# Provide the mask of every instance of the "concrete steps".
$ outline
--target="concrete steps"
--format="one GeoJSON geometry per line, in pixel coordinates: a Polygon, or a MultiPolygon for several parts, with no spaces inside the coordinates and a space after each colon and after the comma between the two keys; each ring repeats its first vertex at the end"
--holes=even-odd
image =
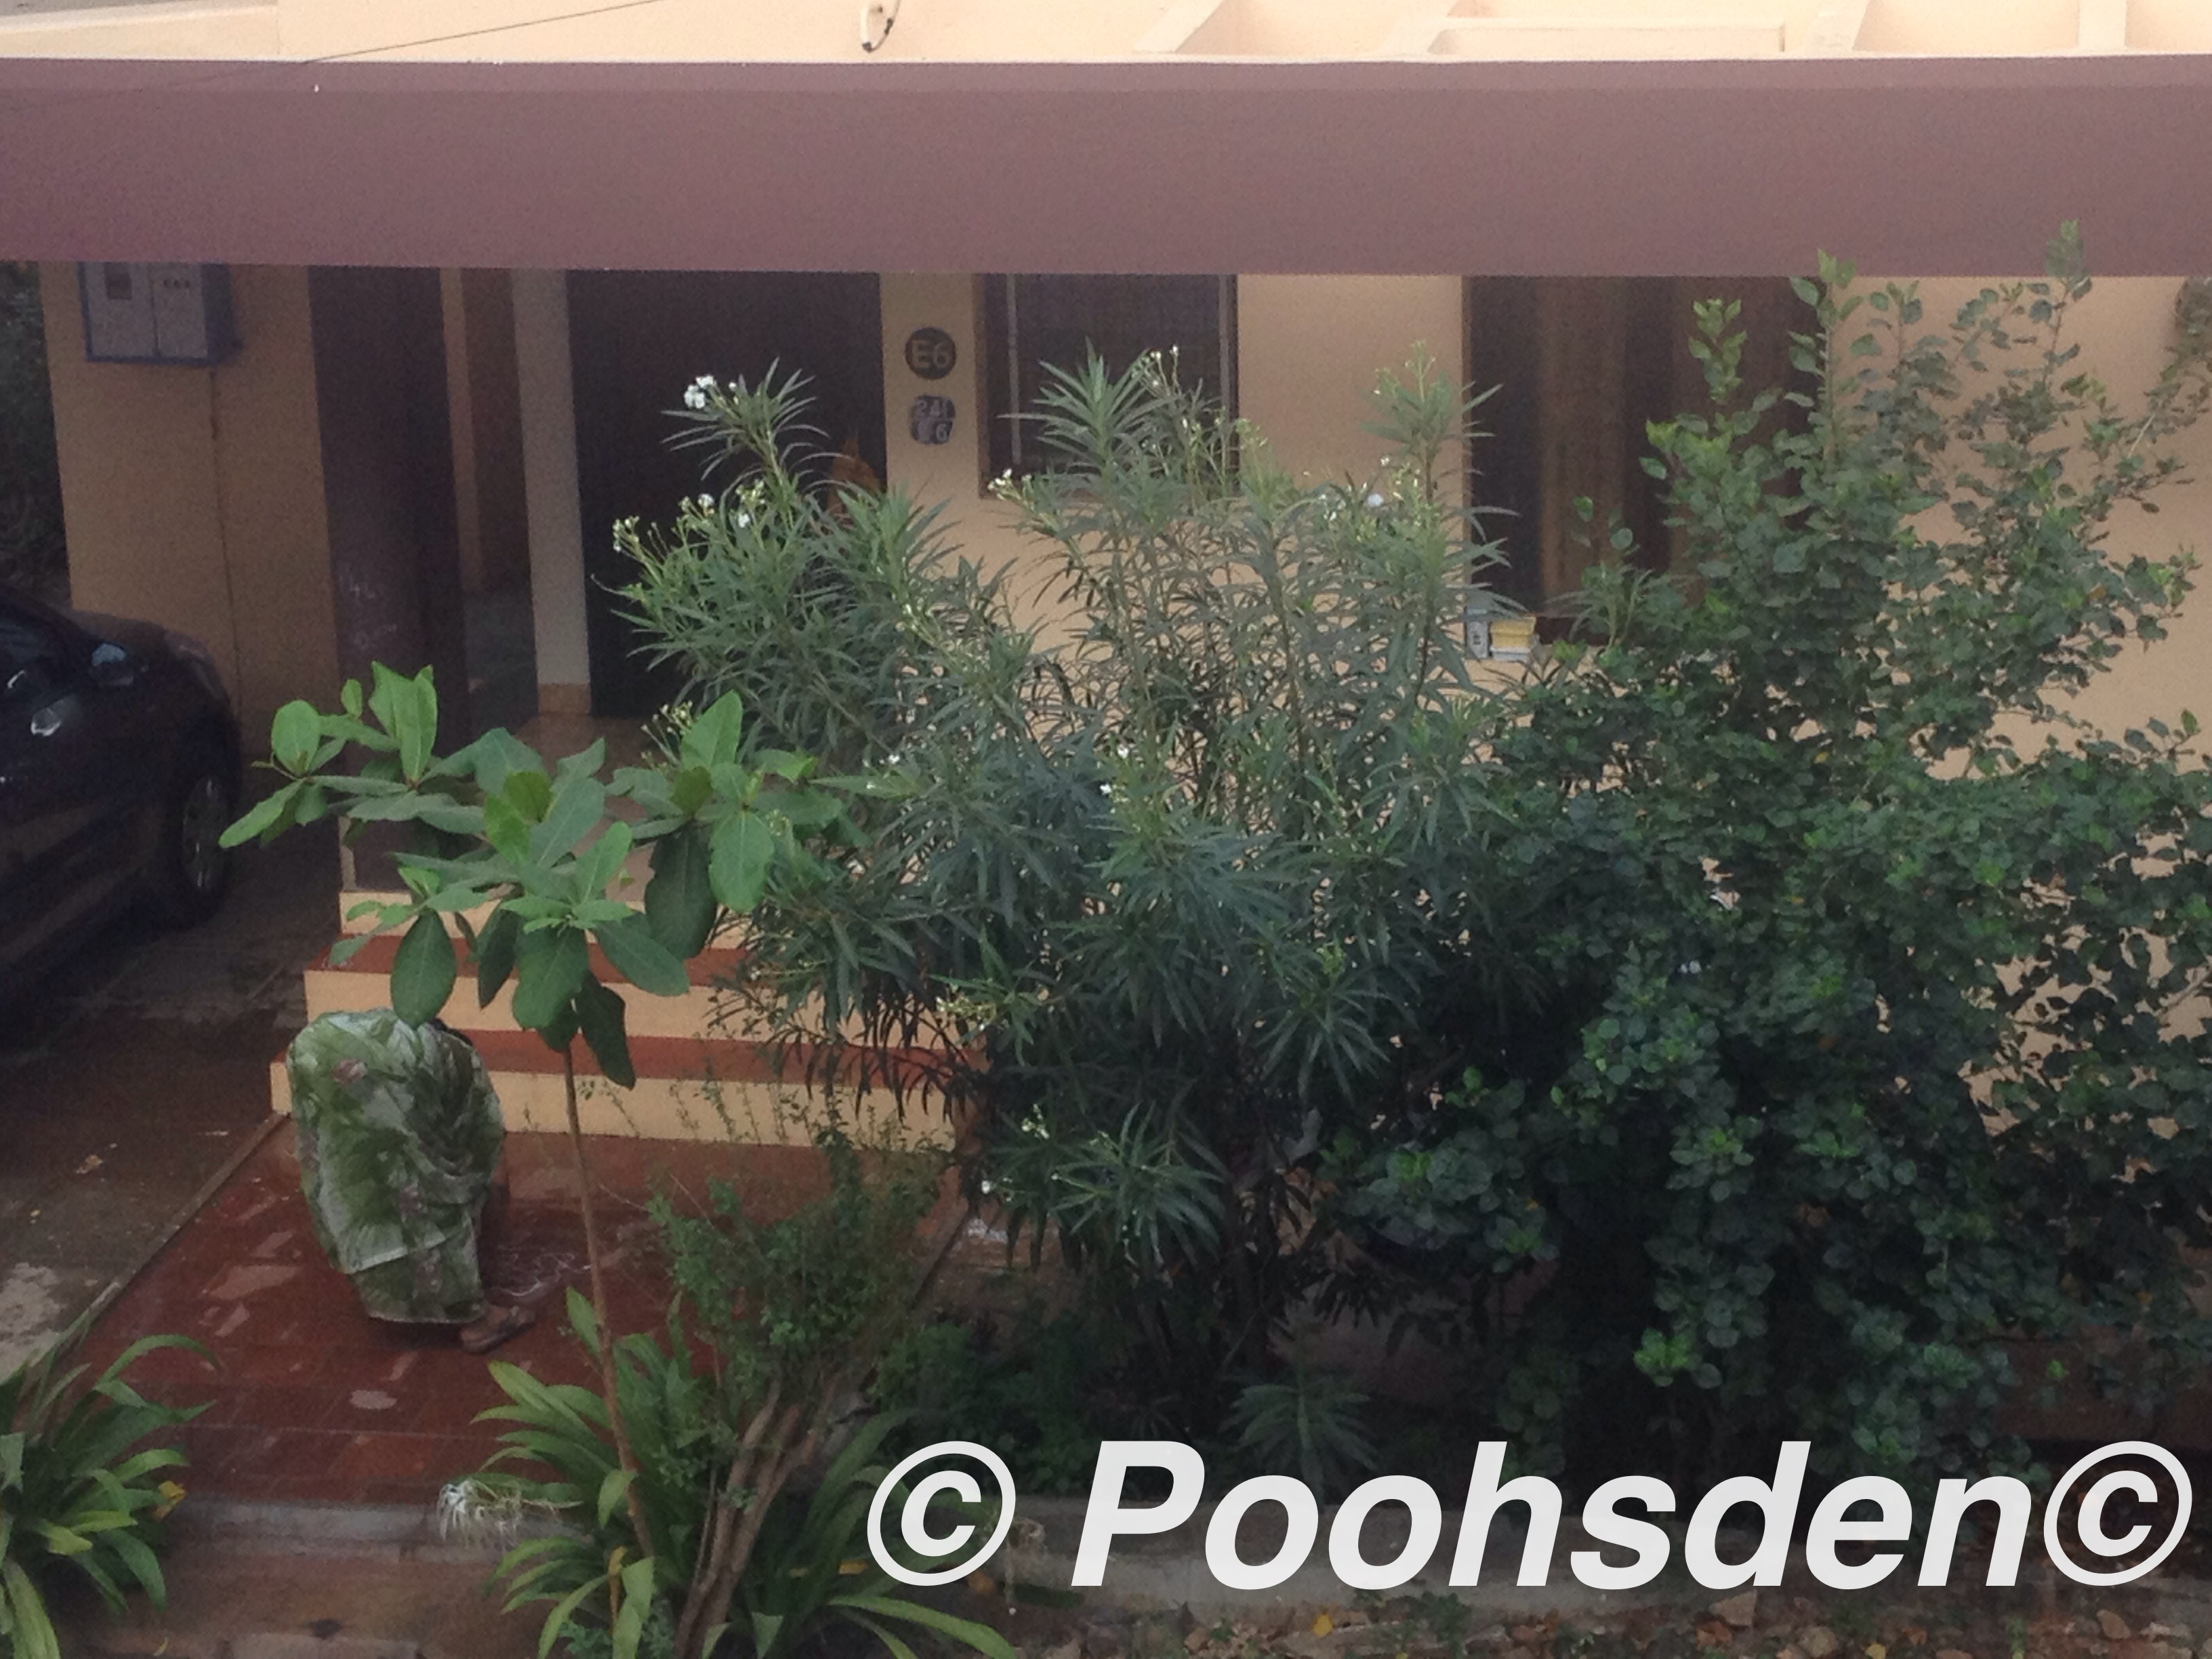
{"type": "MultiPolygon", "coordinates": [[[[830,1101],[865,1133],[896,1115],[907,1136],[939,1141],[950,1134],[940,1103],[910,1091],[902,1114],[884,1073],[913,1089],[927,1075],[933,1056],[927,1050],[899,1051],[882,1057],[878,1074],[863,1079],[858,1062],[842,1060],[823,1079],[817,1050],[772,1048],[760,1030],[733,1024],[719,988],[730,981],[743,958],[740,949],[712,948],[690,963],[691,990],[679,997],[659,997],[625,989],[622,978],[595,949],[593,971],[623,994],[636,1086],[625,1091],[607,1079],[581,1042],[575,1048],[580,1121],[586,1133],[773,1145],[805,1144],[830,1101]]],[[[484,1060],[511,1129],[560,1132],[568,1127],[561,1055],[514,1021],[511,983],[481,1007],[472,974],[465,965],[440,1017],[473,1042],[484,1060]]],[[[325,951],[303,973],[307,1016],[382,1007],[388,1004],[388,975],[400,941],[397,933],[372,938],[342,963],[325,951]]],[[[270,1065],[273,1109],[289,1112],[289,1087],[281,1054],[270,1065]]],[[[346,908],[376,895],[344,895],[346,908]]]]}

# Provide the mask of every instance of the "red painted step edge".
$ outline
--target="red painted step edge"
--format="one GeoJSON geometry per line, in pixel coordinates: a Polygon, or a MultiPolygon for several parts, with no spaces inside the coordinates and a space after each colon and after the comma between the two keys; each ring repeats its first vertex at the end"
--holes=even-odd
{"type": "MultiPolygon", "coordinates": [[[[346,962],[332,963],[328,950],[318,956],[307,970],[389,975],[403,935],[394,933],[370,937],[346,962]]],[[[747,953],[737,948],[709,948],[685,964],[694,986],[711,986],[731,978],[747,953]]],[[[590,954],[594,974],[603,980],[623,983],[623,978],[595,945],[590,954]]],[[[473,970],[473,962],[463,946],[465,974],[473,970]]]]}
{"type": "MultiPolygon", "coordinates": [[[[779,1052],[773,1045],[757,1041],[634,1036],[629,1044],[633,1064],[640,1078],[714,1080],[728,1083],[807,1082],[825,1052],[817,1045],[789,1044],[779,1052]]],[[[900,1048],[885,1051],[841,1048],[830,1064],[831,1079],[841,1085],[924,1085],[943,1073],[948,1056],[921,1048],[900,1048]]],[[[495,1073],[559,1073],[562,1058],[532,1032],[494,1030],[469,1033],[489,1069],[495,1073]]],[[[574,1048],[579,1075],[602,1074],[586,1044],[578,1041],[574,1048]]]]}

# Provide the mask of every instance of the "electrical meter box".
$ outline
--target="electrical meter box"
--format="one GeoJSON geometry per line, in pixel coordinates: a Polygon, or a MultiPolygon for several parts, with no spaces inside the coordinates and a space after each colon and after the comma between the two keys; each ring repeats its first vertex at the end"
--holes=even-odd
{"type": "Polygon", "coordinates": [[[82,263],[78,268],[87,359],[94,362],[213,365],[236,349],[228,268],[219,264],[118,263],[82,263]]]}

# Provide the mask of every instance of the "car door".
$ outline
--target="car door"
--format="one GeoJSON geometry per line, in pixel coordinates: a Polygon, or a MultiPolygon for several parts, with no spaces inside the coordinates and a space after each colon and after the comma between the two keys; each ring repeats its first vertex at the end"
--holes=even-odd
{"type": "Polygon", "coordinates": [[[136,873],[131,846],[135,830],[134,757],[125,710],[92,681],[85,642],[29,609],[0,599],[0,969],[17,964],[111,903],[136,873]]]}

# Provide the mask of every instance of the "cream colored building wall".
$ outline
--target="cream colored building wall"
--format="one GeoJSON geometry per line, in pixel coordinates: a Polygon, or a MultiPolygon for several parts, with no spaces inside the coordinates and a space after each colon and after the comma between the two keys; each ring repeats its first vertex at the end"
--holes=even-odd
{"type": "Polygon", "coordinates": [[[1367,476],[1380,459],[1380,441],[1362,428],[1374,418],[1372,394],[1379,372],[1402,372],[1417,350],[1426,350],[1440,375],[1463,381],[1462,283],[1455,276],[1245,276],[1237,283],[1239,411],[1264,435],[1273,459],[1304,482],[1367,476]]]}
{"type": "Polygon", "coordinates": [[[978,278],[965,273],[884,273],[880,280],[884,361],[887,483],[924,507],[942,505],[942,532],[958,551],[992,572],[1007,571],[1011,589],[1024,617],[1039,620],[1053,610],[1048,555],[1016,531],[1013,514],[989,496],[985,488],[988,454],[985,343],[981,330],[978,278]],[[953,373],[941,380],[926,380],[907,367],[903,348],[911,332],[926,325],[943,329],[954,341],[958,357],[953,373]],[[912,435],[908,415],[916,396],[951,396],[957,406],[956,423],[950,442],[926,445],[912,435]]]}
{"type": "MultiPolygon", "coordinates": [[[[1237,280],[1237,368],[1239,410],[1262,431],[1276,459],[1308,481],[1367,472],[1379,458],[1379,441],[1362,428],[1372,416],[1371,394],[1379,371],[1402,368],[1417,348],[1425,347],[1443,374],[1463,379],[1461,280],[1455,276],[1246,276],[1237,280]]],[[[1042,618],[1056,611],[1052,556],[1016,532],[1011,514],[984,491],[988,449],[976,279],[966,274],[887,273],[881,281],[889,483],[924,504],[945,503],[945,532],[959,550],[991,569],[1010,568],[1013,592],[1025,616],[1042,618]],[[944,380],[927,381],[907,367],[903,348],[911,331],[923,326],[940,327],[953,337],[960,357],[954,373],[944,380]],[[917,395],[952,396],[959,412],[951,442],[923,445],[909,431],[908,412],[917,395]]]]}
{"type": "MultiPolygon", "coordinates": [[[[1364,58],[1622,60],[1849,54],[2003,56],[2135,50],[2206,51],[2212,32],[2203,0],[965,0],[964,4],[906,7],[887,35],[875,23],[866,37],[880,59],[1050,62],[1179,57],[1323,61],[1364,58]]],[[[129,7],[91,5],[0,19],[0,55],[106,58],[318,58],[564,61],[863,61],[861,8],[848,0],[798,0],[733,9],[719,0],[663,0],[650,8],[553,8],[526,0],[158,0],[129,7]]]]}
{"type": "Polygon", "coordinates": [[[214,653],[239,707],[250,744],[264,732],[276,706],[294,696],[334,696],[337,673],[307,276],[301,268],[234,267],[231,272],[240,350],[216,368],[87,362],[74,265],[48,264],[41,274],[73,601],[78,607],[154,621],[203,641],[214,653]]]}

